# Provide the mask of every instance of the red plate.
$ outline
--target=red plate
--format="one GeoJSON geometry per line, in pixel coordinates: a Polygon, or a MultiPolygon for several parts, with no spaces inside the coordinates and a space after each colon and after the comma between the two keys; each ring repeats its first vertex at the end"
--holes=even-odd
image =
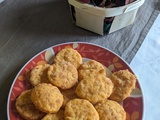
{"type": "MultiPolygon", "coordinates": [[[[66,43],[57,45],[49,48],[41,52],[28,61],[19,72],[16,77],[13,83],[8,97],[7,112],[8,120],[23,120],[19,115],[16,110],[15,107],[15,102],[16,98],[20,95],[22,91],[32,88],[29,82],[28,81],[28,76],[27,76],[30,70],[37,65],[47,63],[52,64],[53,62],[54,56],[57,52],[63,48],[67,47],[71,47],[75,49],[80,53],[83,58],[86,58],[93,59],[103,64],[106,68],[108,75],[112,73],[113,72],[123,69],[127,69],[133,73],[133,72],[129,66],[124,60],[114,53],[107,49],[97,45],[83,42],[76,42],[72,43],[66,43]]],[[[137,79],[136,85],[136,89],[132,92],[131,96],[126,99],[121,103],[123,106],[127,114],[127,120],[142,120],[143,116],[143,98],[142,93],[137,79]]]]}

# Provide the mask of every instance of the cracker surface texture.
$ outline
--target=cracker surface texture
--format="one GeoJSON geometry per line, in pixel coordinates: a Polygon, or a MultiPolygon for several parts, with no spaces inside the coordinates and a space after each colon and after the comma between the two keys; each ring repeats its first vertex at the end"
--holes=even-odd
{"type": "Polygon", "coordinates": [[[80,65],[81,63],[82,65],[82,58],[79,52],[75,50],[72,48],[65,48],[61,50],[56,54],[54,61],[54,63],[56,63],[64,61],[69,62],[75,66],[77,69],[80,65]]]}
{"type": "Polygon", "coordinates": [[[75,66],[68,62],[58,62],[60,63],[56,63],[49,67],[48,72],[48,77],[50,82],[54,85],[62,89],[68,89],[74,86],[78,81],[78,73],[76,68],[75,67],[75,66]]]}
{"type": "Polygon", "coordinates": [[[135,87],[136,80],[136,76],[134,75],[126,69],[127,70],[120,70],[111,74],[110,78],[112,81],[114,85],[113,92],[109,98],[109,99],[117,101],[122,101],[126,98],[129,97],[132,91],[135,87]]]}
{"type": "Polygon", "coordinates": [[[105,100],[99,103],[95,106],[96,109],[99,114],[100,120],[126,120],[126,112],[125,112],[123,107],[118,103],[115,101],[109,100],[105,100]]]}
{"type": "Polygon", "coordinates": [[[29,80],[32,85],[35,86],[41,83],[49,83],[47,72],[48,72],[48,69],[50,65],[49,64],[45,64],[43,65],[39,65],[35,67],[31,70],[30,76],[30,80],[29,80]]]}
{"type": "Polygon", "coordinates": [[[90,77],[88,78],[100,76],[105,77],[106,75],[106,71],[102,64],[94,60],[90,60],[88,61],[87,61],[80,65],[80,67],[78,69],[78,74],[79,80],[81,80],[90,77]]]}
{"type": "Polygon", "coordinates": [[[37,120],[42,118],[42,117],[46,114],[37,109],[36,108],[32,102],[30,97],[31,95],[31,90],[27,90],[27,91],[22,92],[18,98],[16,100],[16,108],[21,117],[27,120],[37,120]]]}
{"type": "Polygon", "coordinates": [[[64,120],[64,110],[60,110],[56,113],[48,114],[47,115],[43,117],[44,118],[40,120],[64,120]]]}
{"type": "Polygon", "coordinates": [[[88,101],[83,99],[74,99],[70,101],[66,104],[64,115],[65,115],[65,120],[99,120],[99,116],[93,105],[88,101]]]}
{"type": "Polygon", "coordinates": [[[60,91],[57,87],[50,84],[45,83],[41,83],[43,84],[40,84],[34,87],[31,93],[31,99],[35,106],[40,110],[46,113],[55,113],[59,110],[62,105],[63,101],[63,96],[60,91]]]}
{"type": "Polygon", "coordinates": [[[108,98],[111,94],[113,90],[113,84],[109,78],[105,77],[99,77],[101,78],[84,79],[80,81],[75,91],[75,92],[77,95],[78,96],[81,98],[86,99],[92,103],[94,104],[108,98]]]}

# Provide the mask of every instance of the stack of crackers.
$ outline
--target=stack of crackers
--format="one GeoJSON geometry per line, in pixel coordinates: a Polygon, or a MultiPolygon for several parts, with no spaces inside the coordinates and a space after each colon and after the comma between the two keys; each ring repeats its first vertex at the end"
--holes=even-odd
{"type": "Polygon", "coordinates": [[[54,63],[51,65],[49,64],[39,65],[32,69],[29,80],[34,89],[24,91],[20,95],[16,101],[16,108],[21,117],[27,120],[126,120],[126,113],[124,109],[118,102],[122,101],[129,96],[132,91],[135,87],[136,80],[136,76],[127,70],[120,70],[113,73],[108,77],[106,77],[106,71],[103,65],[97,61],[93,60],[89,60],[83,63],[80,53],[72,48],[64,48],[57,53],[54,59],[54,63]]]}

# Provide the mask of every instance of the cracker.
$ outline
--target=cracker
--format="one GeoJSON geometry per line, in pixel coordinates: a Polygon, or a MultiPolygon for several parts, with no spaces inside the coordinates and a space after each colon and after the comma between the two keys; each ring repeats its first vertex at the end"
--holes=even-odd
{"type": "Polygon", "coordinates": [[[42,111],[46,113],[55,113],[59,110],[62,105],[63,101],[63,96],[60,91],[57,87],[50,84],[45,83],[41,83],[43,84],[40,84],[34,87],[31,93],[31,99],[34,104],[36,107],[37,108],[42,111]]]}
{"type": "Polygon", "coordinates": [[[31,95],[31,90],[27,90],[27,91],[22,92],[18,98],[17,97],[16,102],[15,106],[16,104],[16,109],[21,116],[23,118],[29,120],[37,120],[42,118],[42,117],[46,114],[37,109],[36,108],[32,102],[30,97],[31,95]]]}
{"type": "Polygon", "coordinates": [[[112,81],[114,85],[113,92],[109,98],[109,99],[117,101],[122,101],[126,98],[130,96],[130,94],[135,87],[136,80],[136,76],[134,75],[126,69],[127,70],[120,70],[111,74],[110,78],[112,81]]]}
{"type": "Polygon", "coordinates": [[[65,48],[61,50],[56,54],[54,61],[54,63],[58,63],[64,61],[69,62],[75,66],[77,69],[81,63],[82,65],[82,58],[80,54],[78,53],[80,52],[78,52],[72,48],[65,48]]]}
{"type": "Polygon", "coordinates": [[[70,100],[66,105],[64,114],[65,118],[65,120],[99,120],[99,116],[93,105],[88,101],[83,99],[72,99],[74,100],[70,100]]]}
{"type": "Polygon", "coordinates": [[[95,80],[95,78],[88,79],[90,78],[84,79],[82,79],[79,83],[75,91],[75,92],[80,98],[87,99],[89,101],[94,104],[108,98],[111,94],[113,90],[113,84],[109,78],[105,77],[99,77],[98,79],[98,76],[95,80]]]}
{"type": "Polygon", "coordinates": [[[62,89],[68,89],[74,86],[78,81],[78,73],[76,68],[75,67],[75,66],[68,62],[58,62],[60,63],[56,63],[49,67],[48,72],[48,76],[49,80],[52,84],[57,86],[58,87],[62,89]]]}
{"type": "Polygon", "coordinates": [[[105,100],[101,102],[96,105],[95,107],[99,115],[100,119],[101,120],[126,120],[126,112],[125,112],[123,107],[118,103],[114,101],[110,100],[105,100]]]}
{"type": "Polygon", "coordinates": [[[44,118],[40,120],[64,120],[64,110],[60,110],[56,113],[48,114],[47,115],[43,117],[44,118]]]}
{"type": "Polygon", "coordinates": [[[87,61],[80,65],[79,69],[78,70],[78,74],[79,80],[84,79],[88,77],[90,78],[91,77],[103,76],[104,78],[106,75],[106,71],[102,64],[94,60],[90,60],[88,61],[87,61]]]}
{"type": "Polygon", "coordinates": [[[30,77],[30,83],[34,86],[35,86],[41,83],[49,83],[48,76],[47,75],[48,69],[50,65],[49,64],[46,64],[42,65],[38,65],[31,70],[30,77]]]}

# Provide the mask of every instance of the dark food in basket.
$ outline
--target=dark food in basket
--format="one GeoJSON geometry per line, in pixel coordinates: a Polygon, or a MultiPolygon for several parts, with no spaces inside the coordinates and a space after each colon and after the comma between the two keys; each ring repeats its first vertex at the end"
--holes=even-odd
{"type": "Polygon", "coordinates": [[[79,0],[82,2],[94,5],[94,6],[105,7],[109,8],[121,6],[134,2],[136,0],[79,0]]]}
{"type": "Polygon", "coordinates": [[[104,7],[109,8],[121,6],[126,5],[135,1],[136,0],[79,0],[82,2],[94,5],[95,6],[104,7]]]}
{"type": "MultiPolygon", "coordinates": [[[[109,8],[117,7],[126,5],[135,1],[136,0],[79,0],[82,2],[90,4],[96,6],[100,7],[109,8]]],[[[103,30],[104,28],[104,33],[108,33],[112,24],[112,23],[114,19],[114,17],[108,17],[110,18],[107,17],[105,18],[104,19],[104,25],[103,30]]]]}

